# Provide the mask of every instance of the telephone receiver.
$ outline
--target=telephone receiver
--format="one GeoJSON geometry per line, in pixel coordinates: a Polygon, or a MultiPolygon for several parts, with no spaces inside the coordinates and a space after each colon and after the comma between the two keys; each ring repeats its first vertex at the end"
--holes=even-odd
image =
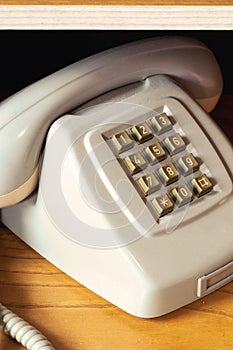
{"type": "Polygon", "coordinates": [[[50,261],[79,282],[127,312],[140,317],[156,317],[176,309],[210,293],[233,279],[232,186],[232,147],[206,112],[210,112],[218,102],[223,86],[221,71],[212,52],[203,44],[194,39],[182,37],[160,37],[130,43],[102,52],[71,65],[27,87],[0,104],[0,135],[3,148],[1,155],[0,202],[3,223],[22,239],[50,261]]]}

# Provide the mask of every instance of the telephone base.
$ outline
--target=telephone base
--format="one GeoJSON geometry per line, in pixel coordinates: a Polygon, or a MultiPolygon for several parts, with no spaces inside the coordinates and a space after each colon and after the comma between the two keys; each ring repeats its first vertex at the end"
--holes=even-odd
{"type": "Polygon", "coordinates": [[[54,265],[88,288],[127,312],[136,316],[146,318],[156,317],[174,310],[194,301],[218,288],[233,279],[232,270],[225,279],[219,279],[217,286],[205,290],[200,295],[202,277],[228,264],[231,268],[233,259],[232,252],[233,240],[231,232],[232,228],[231,222],[233,201],[232,199],[227,200],[214,214],[214,210],[198,220],[188,230],[185,226],[180,228],[175,232],[158,237],[142,237],[126,246],[110,249],[97,249],[84,246],[65,237],[52,222],[45,209],[41,198],[36,193],[16,206],[3,209],[2,214],[2,220],[14,233],[54,265]],[[213,231],[208,230],[208,221],[211,216],[213,231]],[[218,219],[222,214],[227,219],[222,222],[218,219]]]}

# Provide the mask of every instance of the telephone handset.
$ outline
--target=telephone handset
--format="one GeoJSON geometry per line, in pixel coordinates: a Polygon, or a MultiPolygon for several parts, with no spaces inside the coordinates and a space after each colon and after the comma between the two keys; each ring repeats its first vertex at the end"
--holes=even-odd
{"type": "Polygon", "coordinates": [[[76,63],[28,87],[2,103],[0,107],[1,125],[0,133],[4,150],[1,154],[2,173],[0,183],[0,203],[2,208],[2,220],[9,228],[46,258],[82,284],[129,313],[141,317],[157,317],[200,298],[233,279],[232,186],[232,147],[207,113],[215,107],[222,90],[222,79],[219,67],[211,51],[203,44],[193,39],[180,37],[165,37],[136,42],[106,51],[76,63]],[[36,189],[38,175],[39,183],[36,189]]]}

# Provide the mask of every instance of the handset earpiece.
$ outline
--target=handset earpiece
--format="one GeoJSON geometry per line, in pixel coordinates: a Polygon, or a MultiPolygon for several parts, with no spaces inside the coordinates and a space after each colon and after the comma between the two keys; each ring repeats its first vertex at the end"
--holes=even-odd
{"type": "Polygon", "coordinates": [[[42,145],[48,129],[52,122],[60,116],[87,101],[110,90],[135,82],[146,79],[147,77],[159,74],[165,74],[172,77],[207,111],[213,109],[219,98],[222,90],[222,76],[218,65],[213,54],[205,45],[193,39],[181,37],[161,37],[131,43],[100,53],[71,65],[29,86],[8,99],[0,105],[0,136],[3,150],[0,155],[1,172],[0,183],[0,207],[6,207],[17,203],[27,197],[36,186],[38,178],[38,167],[42,145]]]}

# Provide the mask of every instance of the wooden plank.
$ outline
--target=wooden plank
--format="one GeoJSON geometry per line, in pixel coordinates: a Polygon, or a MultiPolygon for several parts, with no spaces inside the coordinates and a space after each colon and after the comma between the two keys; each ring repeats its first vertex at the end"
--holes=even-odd
{"type": "Polygon", "coordinates": [[[179,6],[186,5],[211,6],[215,5],[219,6],[226,6],[233,5],[232,0],[213,0],[215,1],[207,0],[191,0],[193,1],[185,0],[177,0],[179,1],[171,0],[128,0],[111,0],[107,1],[99,0],[29,0],[31,1],[23,0],[0,0],[0,5],[84,5],[101,6],[105,5],[124,6],[162,6],[167,5],[171,6],[174,5],[179,6]]]}

